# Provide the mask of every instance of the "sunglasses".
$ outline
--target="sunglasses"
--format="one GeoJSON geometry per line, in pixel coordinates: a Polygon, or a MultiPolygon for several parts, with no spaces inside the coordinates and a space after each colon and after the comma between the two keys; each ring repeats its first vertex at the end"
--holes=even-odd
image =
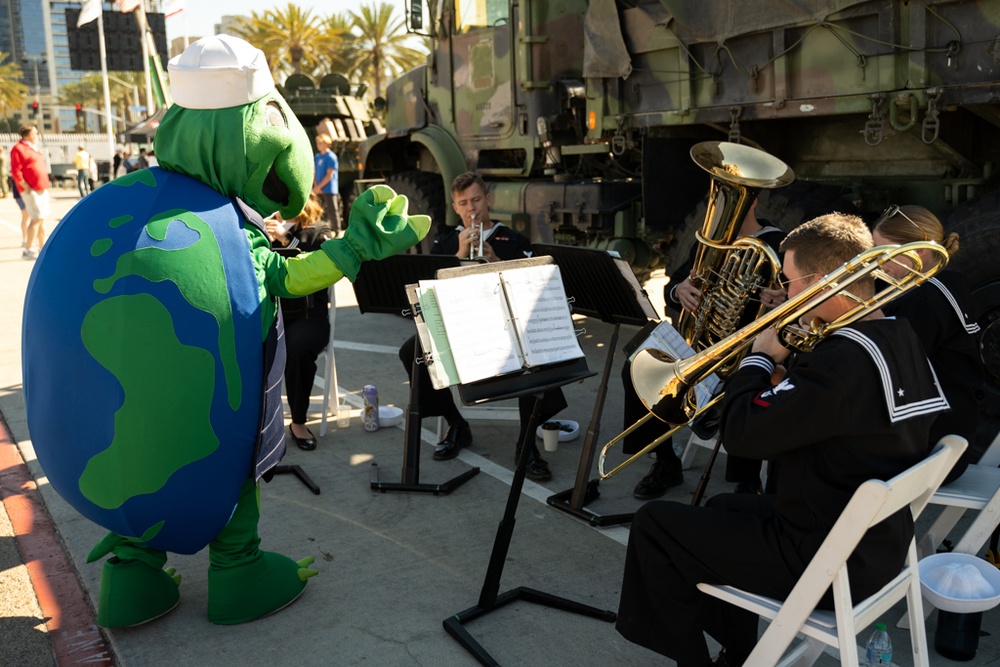
{"type": "Polygon", "coordinates": [[[792,279],[784,278],[780,279],[778,282],[781,288],[787,292],[788,292],[791,283],[813,277],[819,275],[824,275],[819,272],[812,272],[814,273],[805,274],[792,279]]]}
{"type": "Polygon", "coordinates": [[[928,241],[928,237],[921,227],[902,211],[900,205],[892,205],[883,212],[876,223],[875,228],[882,222],[890,219],[897,215],[901,216],[918,230],[923,237],[923,241],[928,241]]]}

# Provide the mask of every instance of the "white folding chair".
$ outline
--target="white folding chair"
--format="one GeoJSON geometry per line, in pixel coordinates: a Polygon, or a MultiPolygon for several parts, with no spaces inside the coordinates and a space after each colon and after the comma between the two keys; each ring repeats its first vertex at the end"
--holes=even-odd
{"type": "Polygon", "coordinates": [[[839,649],[841,664],[855,667],[859,664],[856,636],[902,598],[906,596],[911,630],[911,645],[914,665],[929,665],[915,541],[911,539],[905,564],[901,572],[877,593],[855,605],[850,594],[847,560],[868,529],[908,505],[915,520],[967,445],[964,439],[951,435],[943,438],[929,457],[888,481],[869,480],[859,487],[786,600],[780,601],[746,592],[733,587],[698,584],[699,590],[769,619],[770,623],[746,662],[746,667],[771,667],[775,665],[812,665],[828,645],[839,649]],[[832,586],[835,611],[816,610],[816,605],[832,586]],[[798,633],[805,639],[784,655],[798,633]]]}
{"type": "Polygon", "coordinates": [[[978,510],[978,514],[954,545],[953,551],[976,555],[1000,523],[1000,468],[973,464],[956,480],[939,488],[929,503],[944,506],[941,512],[920,542],[920,550],[923,555],[933,554],[958,522],[967,509],[978,510]]]}
{"type": "Polygon", "coordinates": [[[325,436],[330,412],[331,394],[335,397],[338,408],[340,404],[334,349],[334,339],[336,314],[335,291],[334,286],[331,285],[328,291],[330,303],[329,315],[330,327],[330,334],[327,345],[317,358],[317,367],[325,369],[322,377],[317,373],[314,377],[314,386],[322,391],[320,437],[325,436]]]}

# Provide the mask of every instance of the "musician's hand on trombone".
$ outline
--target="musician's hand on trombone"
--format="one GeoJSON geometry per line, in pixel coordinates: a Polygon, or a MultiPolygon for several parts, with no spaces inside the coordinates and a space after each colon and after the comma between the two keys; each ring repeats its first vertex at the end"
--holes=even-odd
{"type": "Polygon", "coordinates": [[[760,290],[759,298],[763,306],[769,309],[775,308],[783,303],[787,300],[787,292],[783,289],[780,288],[776,289],[767,288],[765,287],[760,290]]]}
{"type": "Polygon", "coordinates": [[[692,275],[677,285],[674,291],[674,296],[684,309],[692,313],[697,310],[701,300],[702,293],[695,284],[695,276],[693,271],[692,275]]]}
{"type": "Polygon", "coordinates": [[[752,352],[761,352],[768,355],[776,364],[781,364],[791,355],[791,350],[782,344],[774,327],[770,327],[759,334],[754,340],[752,347],[752,352]]]}

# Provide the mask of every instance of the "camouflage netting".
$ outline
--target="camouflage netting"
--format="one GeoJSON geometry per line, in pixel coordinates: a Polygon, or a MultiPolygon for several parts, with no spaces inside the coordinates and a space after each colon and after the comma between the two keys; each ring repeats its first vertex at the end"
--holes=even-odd
{"type": "Polygon", "coordinates": [[[703,0],[697,3],[686,0],[661,0],[657,2],[601,0],[592,0],[589,5],[585,26],[584,76],[590,78],[626,78],[631,72],[631,61],[622,35],[619,17],[619,4],[622,8],[633,7],[648,14],[653,24],[665,26],[684,43],[722,43],[736,35],[770,30],[780,26],[799,25],[819,22],[832,15],[859,4],[863,4],[866,0],[703,0]]]}
{"type": "Polygon", "coordinates": [[[618,11],[615,0],[592,0],[589,4],[584,27],[584,76],[590,78],[627,78],[631,71],[631,60],[624,42],[618,16],[618,11]]]}

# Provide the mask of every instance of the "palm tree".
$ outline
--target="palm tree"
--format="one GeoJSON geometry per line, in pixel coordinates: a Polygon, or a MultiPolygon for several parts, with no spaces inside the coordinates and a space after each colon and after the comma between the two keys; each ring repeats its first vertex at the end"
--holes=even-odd
{"type": "Polygon", "coordinates": [[[371,83],[376,98],[382,94],[383,81],[387,81],[423,62],[427,54],[411,45],[410,37],[405,30],[405,22],[403,18],[393,19],[393,5],[383,2],[376,8],[374,4],[361,5],[360,13],[351,12],[353,28],[357,36],[358,60],[358,75],[371,83]]]}
{"type": "Polygon", "coordinates": [[[241,20],[234,31],[249,42],[263,51],[272,73],[276,79],[283,79],[286,74],[312,70],[320,63],[312,44],[322,36],[322,32],[319,19],[310,12],[290,2],[285,9],[266,10],[262,13],[252,12],[250,17],[241,20]]]}
{"type": "Polygon", "coordinates": [[[8,131],[10,131],[9,113],[10,109],[19,109],[24,105],[29,91],[27,86],[23,83],[24,75],[21,67],[13,62],[8,53],[0,51],[0,110],[6,122],[8,131]]]}
{"type": "Polygon", "coordinates": [[[345,75],[349,79],[353,78],[358,58],[358,47],[355,36],[351,32],[353,21],[352,17],[338,13],[333,13],[321,22],[319,35],[313,44],[314,56],[320,65],[315,73],[320,77],[328,73],[339,73],[345,75]]]}

